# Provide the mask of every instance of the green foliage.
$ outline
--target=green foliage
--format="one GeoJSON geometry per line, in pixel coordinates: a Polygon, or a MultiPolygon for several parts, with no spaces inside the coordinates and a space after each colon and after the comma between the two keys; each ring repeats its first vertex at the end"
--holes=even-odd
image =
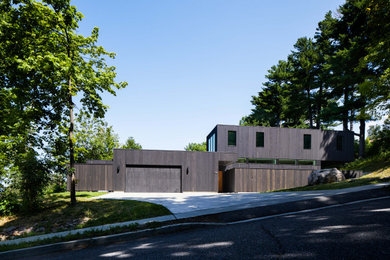
{"type": "Polygon", "coordinates": [[[354,161],[346,164],[347,165],[344,165],[343,169],[348,170],[362,170],[366,172],[376,171],[377,170],[385,168],[390,166],[390,153],[389,151],[387,152],[383,152],[379,154],[365,158],[361,158],[354,161]]]}
{"type": "Polygon", "coordinates": [[[138,143],[136,143],[135,139],[133,137],[129,137],[126,141],[124,145],[121,146],[122,149],[126,149],[137,150],[142,149],[142,146],[138,143]]]}
{"type": "Polygon", "coordinates": [[[242,118],[239,124],[246,125],[253,125],[294,127],[327,128],[342,123],[344,131],[353,131],[353,123],[360,122],[358,154],[360,158],[364,156],[365,140],[365,127],[366,121],[377,119],[390,111],[390,45],[390,1],[384,0],[349,0],[341,6],[335,16],[329,11],[319,23],[314,39],[304,37],[298,39],[291,54],[287,56],[287,61],[280,61],[268,71],[267,79],[258,95],[253,97],[251,102],[255,106],[251,114],[242,118]]]}
{"type": "Polygon", "coordinates": [[[384,123],[382,126],[378,125],[370,127],[368,133],[367,155],[370,156],[377,155],[381,153],[389,152],[390,150],[390,120],[389,118],[384,121],[384,123]]]}
{"type": "Polygon", "coordinates": [[[54,193],[65,192],[67,187],[66,180],[65,176],[63,174],[59,173],[54,173],[49,176],[50,178],[47,189],[45,189],[45,193],[48,194],[54,193]]]}
{"type": "Polygon", "coordinates": [[[76,122],[75,133],[74,140],[75,138],[75,162],[80,163],[84,163],[88,160],[113,160],[113,149],[119,147],[119,139],[118,135],[114,133],[112,126],[108,126],[107,122],[105,122],[101,119],[92,117],[86,113],[81,112],[77,118],[76,122]]]}
{"type": "Polygon", "coordinates": [[[25,211],[35,211],[39,209],[40,199],[40,195],[42,195],[46,184],[47,184],[49,171],[46,166],[43,160],[39,159],[37,154],[34,150],[29,149],[26,153],[19,157],[15,162],[19,172],[17,184],[21,194],[22,200],[22,206],[25,211]]]}
{"type": "Polygon", "coordinates": [[[207,151],[207,147],[206,142],[202,142],[204,143],[189,143],[184,149],[184,150],[189,151],[207,151]]]}
{"type": "Polygon", "coordinates": [[[19,212],[20,210],[20,202],[18,201],[18,197],[16,193],[16,192],[9,188],[1,187],[0,190],[0,216],[7,216],[15,214],[19,212]]]}
{"type": "MultiPolygon", "coordinates": [[[[27,0],[5,0],[0,2],[0,111],[0,172],[3,176],[13,170],[18,173],[11,176],[15,178],[19,176],[19,188],[25,200],[40,195],[42,188],[28,185],[44,185],[48,170],[63,172],[67,163],[72,162],[68,172],[73,172],[72,165],[73,161],[72,114],[74,104],[72,100],[74,96],[80,95],[80,108],[96,118],[102,118],[108,107],[102,103],[101,93],[108,92],[115,95],[115,90],[126,86],[127,82],[115,83],[115,67],[106,65],[106,58],[114,58],[115,54],[107,51],[97,45],[98,37],[98,27],[92,30],[91,36],[87,37],[77,34],[78,24],[83,16],[75,7],[70,5],[70,0],[45,0],[41,1],[27,0]],[[67,161],[65,155],[70,156],[67,161]]],[[[103,135],[111,131],[107,130],[103,135]]]]}

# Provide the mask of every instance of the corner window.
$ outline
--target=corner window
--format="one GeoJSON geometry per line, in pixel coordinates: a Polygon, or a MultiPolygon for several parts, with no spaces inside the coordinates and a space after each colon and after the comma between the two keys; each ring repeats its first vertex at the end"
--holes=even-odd
{"type": "Polygon", "coordinates": [[[209,137],[208,142],[208,143],[207,147],[209,152],[215,152],[216,150],[216,143],[215,132],[213,135],[209,137]]]}
{"type": "Polygon", "coordinates": [[[236,131],[228,131],[228,145],[231,146],[236,146],[236,131]]]}
{"type": "Polygon", "coordinates": [[[264,147],[264,132],[256,132],[256,147],[264,147]]]}
{"type": "Polygon", "coordinates": [[[311,149],[311,135],[309,134],[304,134],[304,141],[303,139],[304,143],[304,149],[311,149]]]}
{"type": "Polygon", "coordinates": [[[343,149],[343,136],[339,135],[336,137],[336,150],[338,151],[342,151],[343,149]]]}

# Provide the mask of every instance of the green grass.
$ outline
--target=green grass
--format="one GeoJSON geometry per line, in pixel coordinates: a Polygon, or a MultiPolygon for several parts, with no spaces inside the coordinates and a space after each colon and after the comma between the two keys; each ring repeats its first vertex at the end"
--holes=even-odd
{"type": "Polygon", "coordinates": [[[44,198],[43,206],[39,212],[31,214],[8,216],[0,217],[0,232],[2,240],[14,239],[23,237],[63,231],[108,224],[161,216],[171,214],[171,212],[163,206],[146,202],[126,200],[97,200],[91,198],[105,193],[89,192],[77,192],[77,204],[74,206],[70,206],[69,192],[65,193],[56,193],[48,195],[44,198]],[[11,234],[5,231],[12,227],[16,227],[15,231],[11,234]],[[18,232],[18,230],[26,230],[29,232],[18,232]]]}
{"type": "Polygon", "coordinates": [[[100,236],[104,236],[114,234],[129,232],[139,230],[152,228],[156,228],[162,226],[162,224],[158,222],[151,222],[141,225],[135,224],[119,227],[114,227],[110,229],[102,231],[97,230],[93,230],[82,233],[73,234],[62,237],[54,237],[35,241],[29,242],[23,242],[18,244],[6,245],[0,245],[0,252],[36,246],[56,243],[69,241],[90,238],[100,236]]]}
{"type": "Polygon", "coordinates": [[[372,172],[384,169],[390,166],[390,152],[384,152],[380,154],[369,158],[359,159],[345,165],[342,169],[345,170],[362,170],[365,172],[372,172]]]}
{"type": "Polygon", "coordinates": [[[390,166],[382,168],[371,173],[372,174],[365,175],[359,178],[353,179],[349,179],[345,181],[333,183],[316,185],[312,186],[306,186],[287,189],[272,191],[270,192],[280,192],[303,191],[325,190],[336,189],[341,189],[348,188],[365,185],[381,183],[386,182],[390,182],[390,166]]]}

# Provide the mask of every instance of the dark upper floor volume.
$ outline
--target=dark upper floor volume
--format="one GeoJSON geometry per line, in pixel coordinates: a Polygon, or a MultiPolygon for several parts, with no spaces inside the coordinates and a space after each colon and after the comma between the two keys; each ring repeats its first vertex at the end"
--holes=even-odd
{"type": "Polygon", "coordinates": [[[341,131],[310,129],[286,128],[252,126],[217,125],[210,133],[207,137],[207,150],[211,152],[230,152],[237,153],[238,157],[242,158],[271,159],[315,160],[320,161],[342,161],[344,162],[353,161],[354,157],[354,136],[353,132],[347,131],[341,131]]]}

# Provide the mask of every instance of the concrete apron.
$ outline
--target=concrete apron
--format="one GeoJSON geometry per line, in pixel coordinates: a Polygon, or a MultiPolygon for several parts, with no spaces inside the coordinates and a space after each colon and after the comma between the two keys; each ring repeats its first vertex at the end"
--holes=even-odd
{"type": "Polygon", "coordinates": [[[217,209],[227,208],[236,209],[245,208],[253,206],[264,206],[294,201],[311,199],[316,197],[329,196],[378,188],[388,185],[389,183],[376,184],[336,190],[307,191],[293,192],[254,193],[230,193],[196,192],[172,193],[139,193],[111,192],[94,198],[97,199],[111,199],[144,201],[162,205],[169,209],[176,217],[184,215],[189,216],[193,215],[198,216],[198,212],[210,211],[211,215],[217,209]]]}

